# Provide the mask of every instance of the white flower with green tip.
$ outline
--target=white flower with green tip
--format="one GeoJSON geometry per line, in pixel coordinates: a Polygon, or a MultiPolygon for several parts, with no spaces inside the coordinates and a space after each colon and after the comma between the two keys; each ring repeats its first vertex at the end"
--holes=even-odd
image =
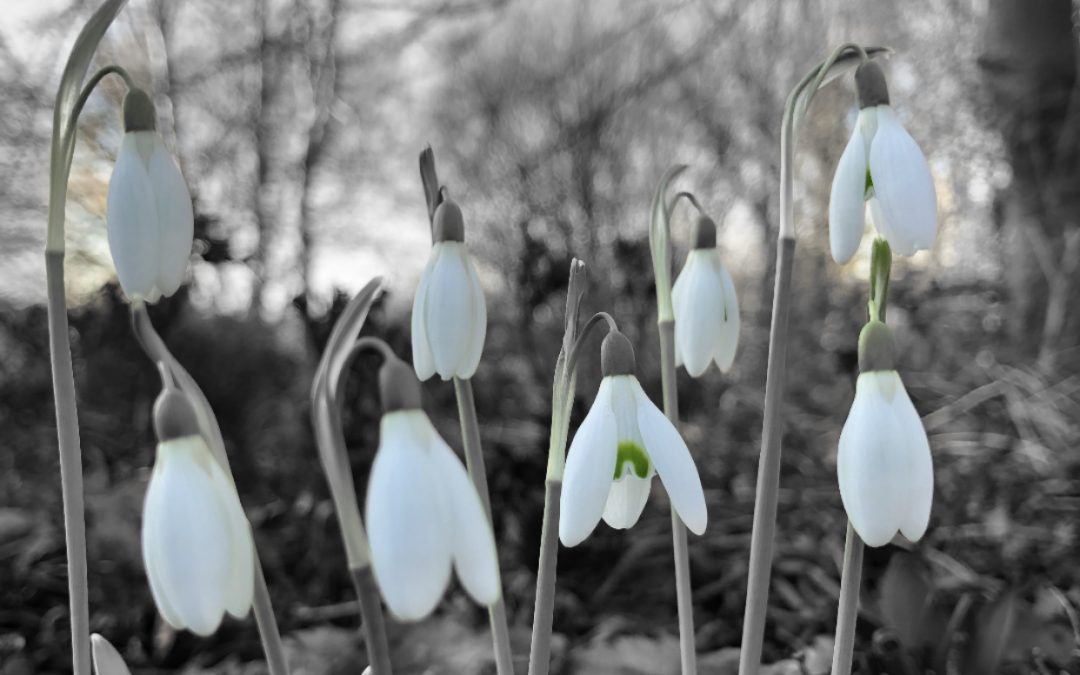
{"type": "Polygon", "coordinates": [[[829,206],[830,251],[837,262],[844,263],[851,259],[859,247],[865,227],[865,214],[868,201],[872,223],[896,253],[909,256],[932,246],[938,228],[936,194],[928,163],[919,146],[901,124],[890,106],[883,73],[877,63],[869,62],[859,67],[856,76],[861,108],[851,137],[839,161],[832,185],[829,206]]]}
{"type": "Polygon", "coordinates": [[[680,518],[695,535],[703,533],[707,523],[705,500],[697,469],[685,443],[674,426],[647,396],[633,373],[633,354],[628,339],[614,331],[605,339],[602,360],[604,376],[593,404],[570,445],[561,489],[559,535],[564,546],[575,546],[588,537],[602,518],[611,528],[622,529],[632,527],[638,520],[650,493],[653,475],[659,475],[680,518]]]}

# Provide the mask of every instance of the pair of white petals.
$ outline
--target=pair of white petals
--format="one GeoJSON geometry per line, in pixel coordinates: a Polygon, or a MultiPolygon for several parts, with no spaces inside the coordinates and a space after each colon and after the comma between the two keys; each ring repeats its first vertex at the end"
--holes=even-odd
{"type": "Polygon", "coordinates": [[[613,528],[626,530],[637,522],[649,495],[653,475],[658,474],[680,519],[695,534],[702,534],[708,522],[703,490],[695,464],[685,443],[674,426],[644,393],[636,377],[629,375],[614,375],[603,378],[595,400],[570,445],[563,479],[560,504],[559,536],[564,546],[575,546],[589,536],[602,518],[613,528]],[[629,455],[620,452],[620,446],[632,450],[629,455]],[[624,466],[617,466],[620,455],[624,457],[624,466]]]}
{"type": "Polygon", "coordinates": [[[863,372],[857,379],[855,398],[840,437],[837,464],[840,492],[849,520],[861,539],[869,546],[881,546],[891,541],[898,532],[911,541],[919,540],[927,530],[933,495],[933,469],[930,449],[926,432],[897,372],[892,370],[863,372]]]}
{"type": "Polygon", "coordinates": [[[178,289],[184,277],[192,247],[194,224],[190,193],[177,165],[156,131],[132,131],[124,134],[110,181],[107,204],[107,231],[110,250],[121,286],[128,297],[154,302],[162,296],[170,296],[178,289]]]}
{"type": "Polygon", "coordinates": [[[852,135],[839,161],[832,186],[829,207],[829,228],[831,252],[837,263],[844,263],[851,259],[859,247],[865,227],[865,215],[868,199],[872,222],[881,236],[887,240],[894,253],[907,256],[932,246],[937,230],[937,212],[935,188],[926,158],[915,141],[900,123],[891,107],[883,104],[860,110],[852,135]],[[872,186],[868,189],[868,175],[872,186]]]}
{"type": "Polygon", "coordinates": [[[250,528],[233,484],[201,436],[187,436],[160,442],[144,505],[142,529],[143,556],[152,594],[160,614],[171,626],[205,636],[215,632],[226,613],[238,618],[246,616],[252,604],[254,587],[254,547],[250,528]]]}
{"type": "Polygon", "coordinates": [[[730,274],[719,258],[719,253],[715,248],[691,250],[672,290],[673,311],[675,322],[675,361],[677,366],[683,365],[691,376],[698,377],[706,371],[710,363],[715,361],[721,372],[727,372],[732,366],[738,344],[740,317],[735,287],[730,274]]]}
{"type": "Polygon", "coordinates": [[[434,244],[414,299],[411,323],[413,365],[419,380],[424,381],[438,373],[445,381],[454,377],[468,379],[476,372],[485,341],[487,316],[484,296],[473,261],[463,242],[453,241],[441,241],[434,244]]]}
{"type": "Polygon", "coordinates": [[[366,501],[366,519],[374,576],[388,607],[401,620],[420,620],[432,612],[445,592],[453,568],[468,593],[481,605],[490,605],[498,599],[501,589],[493,534],[481,501],[460,460],[438,434],[423,411],[414,409],[390,412],[383,416],[380,426],[380,444],[371,470],[366,501]]]}

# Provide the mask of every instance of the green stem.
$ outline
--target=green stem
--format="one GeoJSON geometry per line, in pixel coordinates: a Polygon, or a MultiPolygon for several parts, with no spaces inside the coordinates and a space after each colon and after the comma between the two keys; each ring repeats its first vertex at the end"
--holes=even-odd
{"type": "Polygon", "coordinates": [[[278,626],[273,610],[267,584],[259,558],[256,553],[255,560],[255,583],[253,599],[253,612],[256,622],[257,628],[267,661],[267,667],[270,675],[288,675],[289,671],[283,645],[278,626]]]}
{"type": "Polygon", "coordinates": [[[359,601],[362,620],[362,626],[368,651],[368,658],[372,675],[391,675],[391,663],[385,624],[382,613],[378,591],[370,565],[350,568],[350,572],[359,601]]]}
{"type": "Polygon", "coordinates": [[[847,526],[835,640],[831,675],[850,675],[858,609],[858,603],[864,545],[849,522],[847,526]]]}
{"type": "MultiPolygon", "coordinates": [[[[457,401],[468,474],[473,482],[481,499],[489,522],[494,528],[482,448],[471,380],[454,377],[455,394],[457,401]]],[[[501,589],[498,599],[489,606],[489,617],[494,645],[495,659],[498,675],[513,675],[513,661],[504,599],[501,589]]]]}
{"type": "MultiPolygon", "coordinates": [[[[693,675],[697,672],[696,663],[694,622],[687,535],[685,526],[672,506],[671,513],[674,558],[676,577],[676,590],[680,645],[681,671],[683,675],[693,675]]],[[[661,321],[658,325],[661,349],[661,370],[663,403],[665,414],[673,424],[678,425],[678,393],[676,383],[676,370],[674,354],[674,321],[661,321]]]]}
{"type": "Polygon", "coordinates": [[[46,251],[47,305],[53,388],[57,422],[65,539],[68,561],[68,578],[73,656],[73,668],[75,675],[90,675],[91,650],[90,641],[84,495],[80,443],[64,281],[64,252],[46,251]]]}

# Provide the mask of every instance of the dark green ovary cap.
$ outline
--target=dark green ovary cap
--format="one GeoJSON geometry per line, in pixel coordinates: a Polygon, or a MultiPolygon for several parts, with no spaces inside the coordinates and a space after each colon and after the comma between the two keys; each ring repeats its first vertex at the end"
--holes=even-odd
{"type": "Polygon", "coordinates": [[[881,105],[886,105],[890,103],[887,84],[883,69],[875,62],[869,61],[856,68],[855,77],[858,99],[860,109],[881,105]]]}
{"type": "Polygon", "coordinates": [[[895,370],[895,361],[893,341],[890,330],[883,322],[874,320],[866,324],[860,333],[858,347],[858,357],[860,373],[895,370]]]}
{"type": "Polygon", "coordinates": [[[159,443],[182,437],[199,435],[200,431],[194,407],[186,395],[178,389],[168,388],[161,392],[155,402],[153,410],[153,424],[159,443]]]}
{"type": "Polygon", "coordinates": [[[636,368],[636,361],[633,348],[628,338],[617,330],[612,330],[605,338],[601,345],[601,368],[602,376],[621,375],[634,375],[636,368]]]}
{"type": "Polygon", "coordinates": [[[153,131],[156,127],[156,113],[152,100],[146,92],[137,88],[131,88],[125,96],[123,104],[124,128],[126,132],[143,131],[153,131]]]}
{"type": "Polygon", "coordinates": [[[421,396],[420,385],[413,369],[397,357],[386,361],[378,373],[379,385],[384,414],[402,410],[421,409],[421,396]]]}
{"type": "Polygon", "coordinates": [[[716,224],[710,217],[702,215],[695,222],[692,235],[693,249],[708,249],[715,248],[716,244],[716,224]]]}
{"type": "Polygon", "coordinates": [[[450,198],[446,198],[437,208],[433,218],[433,241],[438,242],[447,241],[464,242],[464,229],[463,216],[460,208],[450,198]]]}

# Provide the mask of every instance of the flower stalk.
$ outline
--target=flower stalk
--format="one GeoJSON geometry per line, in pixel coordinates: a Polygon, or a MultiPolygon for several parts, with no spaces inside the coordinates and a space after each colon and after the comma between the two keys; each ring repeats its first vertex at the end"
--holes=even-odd
{"type": "Polygon", "coordinates": [[[341,422],[341,403],[338,397],[344,383],[344,376],[354,354],[353,346],[371,308],[381,289],[381,279],[375,277],[349,303],[333,328],[314,378],[312,388],[312,418],[320,461],[328,482],[337,515],[350,573],[358,598],[363,633],[368,656],[374,675],[391,675],[390,655],[383,614],[371,567],[370,550],[358,503],[341,422]]]}
{"type": "MultiPolygon", "coordinates": [[[[204,393],[192,377],[169,350],[153,326],[144,303],[137,300],[131,304],[132,329],[143,351],[152,362],[158,364],[164,377],[168,376],[192,404],[200,434],[209,446],[211,451],[230,481],[234,482],[219,425],[204,393]]],[[[283,642],[273,610],[257,547],[254,547],[254,576],[253,611],[270,675],[289,675],[283,642]]]]}
{"type": "Polygon", "coordinates": [[[570,268],[562,345],[556,363],[552,399],[552,413],[540,549],[529,661],[529,675],[547,675],[550,668],[550,646],[552,633],[558,547],[558,535],[562,481],[569,427],[569,421],[576,385],[576,369],[569,368],[568,359],[577,339],[579,308],[585,288],[585,264],[574,258],[570,268]]]}
{"type": "Polygon", "coordinates": [[[49,193],[45,255],[47,283],[47,306],[50,358],[56,415],[65,541],[68,563],[68,583],[73,675],[90,675],[91,669],[84,493],[75,386],[70,343],[64,275],[66,198],[78,118],[86,99],[102,78],[110,72],[126,74],[118,66],[94,76],[83,88],[83,81],[93,56],[105,32],[125,4],[125,0],[106,0],[91,17],[76,39],[68,58],[55,99],[50,155],[49,193]]]}
{"type": "Polygon", "coordinates": [[[767,368],[761,453],[759,459],[745,609],[738,675],[755,675],[760,667],[775,535],[783,420],[782,401],[785,382],[788,324],[791,302],[791,281],[795,250],[794,205],[794,156],[797,131],[815,94],[825,83],[847,72],[868,59],[889,52],[882,48],[863,48],[852,43],[839,46],[824,62],[809,71],[789,94],[782,119],[781,139],[780,219],[767,368]]]}

